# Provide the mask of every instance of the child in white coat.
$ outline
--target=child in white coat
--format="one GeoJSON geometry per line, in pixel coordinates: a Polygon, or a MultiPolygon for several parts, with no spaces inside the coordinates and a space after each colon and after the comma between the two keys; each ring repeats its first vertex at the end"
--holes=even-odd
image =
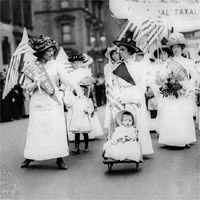
{"type": "Polygon", "coordinates": [[[88,96],[89,92],[88,90],[89,86],[83,84],[79,86],[82,88],[83,95],[79,98],[74,91],[73,93],[74,94],[69,97],[70,96],[65,96],[64,99],[65,104],[68,109],[70,120],[69,127],[69,131],[71,131],[73,135],[74,133],[75,135],[75,149],[71,152],[78,155],[80,152],[79,146],[80,142],[80,134],[83,134],[84,139],[85,147],[84,151],[87,152],[89,151],[89,137],[88,135],[91,130],[92,132],[92,125],[91,127],[90,117],[93,113],[94,111],[94,107],[92,101],[88,96]]]}

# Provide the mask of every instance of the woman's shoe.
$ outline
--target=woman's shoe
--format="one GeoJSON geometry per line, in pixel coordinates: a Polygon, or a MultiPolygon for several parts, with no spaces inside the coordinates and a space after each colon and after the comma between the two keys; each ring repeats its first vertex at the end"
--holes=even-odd
{"type": "Polygon", "coordinates": [[[64,162],[62,158],[57,158],[57,159],[56,163],[59,169],[67,170],[67,167],[64,162]]]}
{"type": "Polygon", "coordinates": [[[27,168],[29,166],[30,162],[32,162],[34,161],[30,159],[26,159],[21,165],[21,168],[27,168]]]}
{"type": "Polygon", "coordinates": [[[80,154],[80,150],[78,149],[76,149],[71,151],[73,152],[71,153],[76,154],[80,154]]]}

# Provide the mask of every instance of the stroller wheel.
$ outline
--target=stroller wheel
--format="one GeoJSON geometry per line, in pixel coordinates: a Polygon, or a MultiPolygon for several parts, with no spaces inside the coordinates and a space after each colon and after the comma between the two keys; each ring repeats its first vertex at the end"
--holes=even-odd
{"type": "Polygon", "coordinates": [[[112,168],[113,164],[108,164],[108,172],[111,172],[112,170],[112,168]]]}
{"type": "Polygon", "coordinates": [[[139,169],[139,162],[136,162],[136,170],[138,173],[139,169]]]}

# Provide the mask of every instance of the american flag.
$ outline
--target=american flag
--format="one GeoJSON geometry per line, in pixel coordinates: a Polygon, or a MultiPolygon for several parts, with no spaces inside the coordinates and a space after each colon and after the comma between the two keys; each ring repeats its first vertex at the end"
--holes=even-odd
{"type": "Polygon", "coordinates": [[[144,53],[146,53],[153,43],[157,40],[158,40],[159,37],[165,28],[164,22],[163,21],[159,15],[157,18],[157,20],[149,31],[146,35],[146,43],[143,48],[144,49],[142,49],[144,53]]]}
{"type": "Polygon", "coordinates": [[[20,72],[22,70],[24,63],[24,57],[26,52],[34,52],[28,44],[28,37],[27,32],[25,27],[24,29],[22,39],[20,43],[16,49],[12,56],[9,64],[7,73],[6,78],[2,99],[4,99],[16,84],[18,84],[20,72]]]}
{"type": "Polygon", "coordinates": [[[155,25],[155,22],[149,17],[148,19],[144,20],[140,26],[139,31],[139,33],[136,39],[137,43],[137,45],[139,45],[140,39],[144,36],[150,32],[148,31],[151,31],[155,25]]]}
{"type": "Polygon", "coordinates": [[[119,111],[124,109],[124,105],[119,102],[115,97],[113,92],[114,92],[113,86],[110,84],[106,84],[106,95],[109,106],[110,104],[110,109],[112,113],[114,118],[115,118],[117,114],[119,111]]]}
{"type": "Polygon", "coordinates": [[[123,27],[122,28],[120,32],[118,38],[117,36],[117,40],[121,40],[124,36],[125,35],[129,32],[132,32],[133,34],[133,38],[131,39],[136,40],[137,40],[140,30],[140,28],[134,23],[128,20],[127,20],[123,27]]]}
{"type": "Polygon", "coordinates": [[[150,17],[149,17],[145,20],[139,26],[132,22],[128,20],[127,20],[125,24],[122,28],[118,37],[117,40],[121,40],[127,33],[128,32],[132,32],[133,36],[133,38],[132,39],[136,41],[138,47],[140,47],[143,52],[146,53],[151,46],[155,41],[161,34],[165,28],[165,26],[163,20],[162,21],[161,16],[158,16],[156,20],[154,20],[150,17]],[[140,44],[143,42],[144,44],[140,44]],[[140,46],[142,45],[142,47],[140,46]]]}

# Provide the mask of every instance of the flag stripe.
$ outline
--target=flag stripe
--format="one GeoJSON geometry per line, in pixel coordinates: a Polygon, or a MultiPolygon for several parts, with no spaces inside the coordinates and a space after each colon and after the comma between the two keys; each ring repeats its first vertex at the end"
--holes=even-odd
{"type": "Polygon", "coordinates": [[[112,85],[108,84],[106,86],[106,95],[108,103],[112,106],[109,107],[111,111],[113,116],[115,117],[118,112],[123,109],[124,109],[124,107],[115,97],[113,93],[114,90],[113,89],[112,85]]]}
{"type": "Polygon", "coordinates": [[[155,32],[151,34],[147,39],[147,44],[144,46],[143,51],[146,52],[147,52],[150,47],[153,43],[158,37],[162,32],[164,30],[164,26],[160,26],[154,31],[155,32]]]}
{"type": "Polygon", "coordinates": [[[118,37],[117,40],[121,40],[127,31],[127,29],[128,31],[132,23],[130,21],[126,21],[128,22],[126,23],[124,29],[123,27],[122,31],[118,37]]]}

